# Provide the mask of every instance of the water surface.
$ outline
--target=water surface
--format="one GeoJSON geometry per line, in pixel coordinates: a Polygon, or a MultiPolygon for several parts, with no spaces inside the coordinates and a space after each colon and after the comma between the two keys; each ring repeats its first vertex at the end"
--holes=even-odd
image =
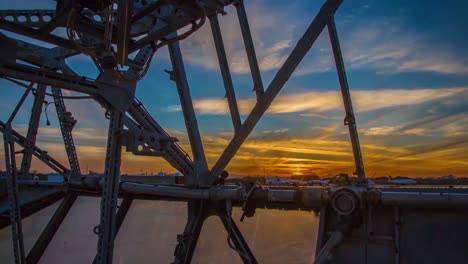
{"type": "MultiPolygon", "coordinates": [[[[176,238],[183,231],[186,221],[186,203],[159,201],[135,200],[132,205],[115,241],[114,260],[115,264],[134,263],[172,263],[174,250],[177,243],[176,238]]],[[[246,218],[243,223],[238,221],[241,214],[240,209],[234,208],[233,216],[251,248],[260,263],[311,263],[314,258],[318,223],[318,219],[312,212],[302,211],[290,211],[271,209],[259,209],[253,218],[246,218]]],[[[68,214],[43,256],[40,263],[45,264],[72,264],[91,263],[96,252],[97,236],[91,231],[99,222],[99,207],[100,199],[91,197],[79,197],[68,214]]],[[[192,263],[241,263],[240,257],[227,246],[227,235],[221,222],[217,217],[210,217],[204,224],[193,259],[192,263]]],[[[27,253],[60,202],[53,205],[23,220],[23,228],[27,253]]],[[[13,254],[11,244],[11,229],[8,227],[0,230],[0,255],[1,263],[13,263],[13,254]]]]}

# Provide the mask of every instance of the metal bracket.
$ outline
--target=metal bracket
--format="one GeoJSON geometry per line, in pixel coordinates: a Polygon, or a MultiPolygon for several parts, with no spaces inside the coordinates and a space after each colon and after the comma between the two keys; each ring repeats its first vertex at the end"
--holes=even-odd
{"type": "Polygon", "coordinates": [[[126,146],[126,151],[131,152],[135,155],[150,156],[163,156],[168,147],[170,143],[177,142],[178,139],[164,135],[157,134],[153,132],[142,131],[141,129],[131,129],[129,130],[124,130],[122,135],[124,140],[122,145],[126,146]]]}

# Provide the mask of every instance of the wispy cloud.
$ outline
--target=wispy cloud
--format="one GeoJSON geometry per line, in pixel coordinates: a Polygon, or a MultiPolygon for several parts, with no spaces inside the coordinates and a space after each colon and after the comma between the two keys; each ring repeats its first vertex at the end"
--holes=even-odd
{"type": "Polygon", "coordinates": [[[370,21],[360,20],[347,24],[348,30],[343,32],[343,51],[347,62],[350,69],[364,68],[371,69],[384,73],[409,72],[433,72],[447,74],[468,74],[468,68],[466,59],[464,60],[454,51],[446,47],[442,43],[430,41],[429,36],[420,33],[416,33],[406,30],[405,24],[397,18],[388,18],[370,21]]]}
{"type": "MultiPolygon", "coordinates": [[[[249,138],[243,145],[227,168],[232,174],[245,175],[254,174],[263,175],[263,168],[267,168],[267,174],[283,176],[294,174],[314,174],[322,176],[332,176],[340,172],[351,173],[354,169],[354,165],[350,142],[347,138],[339,137],[342,131],[333,127],[313,129],[323,131],[317,135],[312,131],[306,136],[296,136],[294,131],[286,128],[268,131],[260,131],[249,138]],[[274,138],[265,135],[275,134],[274,138]]],[[[364,130],[365,140],[360,141],[367,170],[369,176],[394,175],[427,176],[438,176],[450,173],[460,175],[468,174],[466,170],[468,163],[465,158],[465,151],[468,146],[467,135],[448,135],[444,137],[432,137],[433,142],[411,143],[396,145],[395,142],[407,136],[420,137],[424,131],[416,128],[401,131],[402,127],[376,127],[364,130]],[[372,140],[383,135],[386,141],[372,140]]],[[[168,164],[160,158],[134,156],[129,153],[123,153],[122,173],[156,172],[160,170],[173,171],[168,164]]],[[[81,144],[77,148],[83,170],[87,167],[92,170],[103,171],[105,148],[105,140],[101,139],[100,144],[88,145],[81,144]]],[[[203,140],[207,159],[211,167],[215,163],[229,141],[232,134],[221,131],[217,134],[204,136],[203,140]]],[[[67,164],[62,142],[44,142],[44,147],[64,164],[67,164]]],[[[182,147],[189,151],[187,135],[181,133],[180,138],[182,147]]],[[[87,133],[77,133],[76,140],[81,141],[90,137],[87,133]]],[[[43,171],[51,171],[42,164],[36,162],[34,168],[43,171]]],[[[42,131],[50,135],[60,132],[53,129],[42,131]]]]}
{"type": "MultiPolygon", "coordinates": [[[[429,72],[461,75],[468,74],[467,59],[462,57],[443,43],[431,41],[431,36],[420,32],[411,32],[405,24],[410,22],[397,17],[370,18],[364,14],[356,15],[349,14],[343,18],[338,17],[339,32],[345,63],[349,70],[358,69],[365,69],[380,73],[419,72],[429,72]]],[[[261,70],[266,71],[278,69],[283,63],[310,21],[314,17],[314,13],[307,17],[294,17],[298,10],[275,8],[266,9],[261,6],[261,1],[249,4],[249,15],[249,20],[261,70]]],[[[224,42],[232,73],[249,73],[249,68],[243,45],[242,38],[234,8],[228,8],[229,15],[222,17],[221,22],[224,42]]],[[[183,42],[185,60],[189,63],[201,66],[213,70],[218,70],[218,63],[210,29],[207,24],[192,37],[183,42]]],[[[295,73],[301,75],[331,71],[335,68],[326,28],[295,73]]],[[[367,12],[368,7],[362,9],[367,12]]],[[[300,4],[295,6],[300,9],[300,4]]]]}
{"type": "MultiPolygon", "coordinates": [[[[458,87],[456,88],[422,89],[411,89],[413,90],[401,89],[365,90],[355,90],[352,92],[353,102],[357,112],[363,112],[376,110],[391,107],[422,104],[427,102],[441,100],[468,92],[468,88],[464,87],[458,87]]],[[[273,102],[267,113],[272,114],[281,114],[303,112],[308,112],[314,114],[343,109],[342,101],[340,92],[334,91],[310,91],[312,92],[293,93],[281,95],[273,102]]],[[[194,101],[194,107],[200,114],[211,115],[224,115],[229,114],[229,110],[226,99],[219,99],[209,98],[194,101]]],[[[241,114],[246,115],[255,104],[256,99],[240,99],[238,103],[241,114]]],[[[177,105],[173,105],[166,108],[167,112],[181,111],[181,107],[177,105]]]]}
{"type": "Polygon", "coordinates": [[[265,130],[261,133],[267,134],[278,133],[285,133],[289,131],[291,129],[287,128],[283,128],[279,129],[269,130],[265,130]]]}
{"type": "MultiPolygon", "coordinates": [[[[259,65],[262,71],[267,71],[279,68],[285,60],[292,46],[292,35],[294,32],[294,25],[282,23],[274,9],[267,10],[256,2],[249,3],[249,14],[256,14],[249,16],[249,22],[256,51],[259,65]],[[278,32],[279,27],[282,31],[278,32]]],[[[223,40],[231,72],[236,73],[250,73],[249,66],[244,47],[243,39],[235,9],[234,7],[230,6],[225,9],[230,14],[219,18],[222,31],[223,40]]],[[[190,37],[183,41],[182,44],[184,59],[187,63],[198,65],[211,70],[218,70],[219,67],[210,26],[209,27],[208,23],[190,37]]]]}
{"type": "Polygon", "coordinates": [[[404,130],[403,131],[401,126],[383,126],[381,127],[374,127],[367,129],[362,129],[359,131],[365,135],[378,136],[399,135],[424,135],[427,129],[423,128],[416,128],[404,130]]]}

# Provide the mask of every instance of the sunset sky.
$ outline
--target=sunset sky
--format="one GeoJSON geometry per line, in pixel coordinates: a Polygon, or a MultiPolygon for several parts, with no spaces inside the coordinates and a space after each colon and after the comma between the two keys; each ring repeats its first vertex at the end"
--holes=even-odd
{"type": "MultiPolygon", "coordinates": [[[[369,177],[392,175],[431,177],[447,175],[468,176],[468,49],[468,29],[467,4],[465,0],[441,1],[399,1],[345,0],[336,14],[336,22],[354,105],[366,172],[369,177]]],[[[227,168],[232,175],[263,175],[265,169],[267,175],[283,176],[298,175],[331,176],[341,172],[352,173],[354,166],[347,128],[343,125],[344,111],[327,31],[325,30],[227,168]]],[[[234,134],[209,24],[207,22],[200,30],[180,43],[208,162],[212,167],[234,134]]],[[[311,21],[324,1],[245,0],[247,12],[265,87],[266,88],[311,21]]],[[[162,48],[157,53],[148,74],[137,86],[137,97],[168,132],[179,139],[181,146],[190,152],[176,87],[163,70],[171,69],[167,48],[162,48]]],[[[104,117],[104,110],[92,100],[66,100],[67,107],[78,121],[73,133],[82,170],[103,171],[108,122],[104,117]]],[[[219,18],[239,106],[243,121],[255,104],[255,95],[235,10],[232,6],[225,9],[228,15],[219,18]]],[[[48,112],[52,125],[47,128],[44,113],[41,120],[37,145],[68,166],[54,106],[50,104],[48,112]]],[[[159,172],[176,172],[162,158],[136,157],[124,152],[121,173],[159,172]]],[[[5,122],[25,90],[0,78],[0,120],[5,122]]],[[[81,56],[67,59],[68,64],[81,75],[95,78],[98,72],[88,57],[81,56]]],[[[23,1],[1,1],[0,9],[17,8],[51,8],[55,1],[23,1]]],[[[30,95],[13,124],[15,128],[25,136],[33,100],[30,95]]],[[[37,171],[50,172],[49,168],[37,161],[32,164],[37,171]]],[[[3,139],[0,138],[0,169],[4,168],[3,139]]]]}

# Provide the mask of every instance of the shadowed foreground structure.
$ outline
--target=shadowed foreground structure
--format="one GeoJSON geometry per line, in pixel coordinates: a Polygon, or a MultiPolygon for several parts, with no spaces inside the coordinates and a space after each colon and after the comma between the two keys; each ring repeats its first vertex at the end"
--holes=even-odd
{"type": "Polygon", "coordinates": [[[56,10],[0,10],[0,29],[17,35],[0,34],[0,77],[7,79],[25,91],[9,119],[0,123],[0,130],[3,134],[6,171],[2,178],[6,183],[6,190],[2,191],[1,227],[11,226],[14,263],[38,263],[77,200],[84,196],[101,196],[99,222],[91,229],[97,236],[97,250],[92,258],[94,263],[111,263],[122,248],[116,249],[115,241],[137,200],[160,200],[186,203],[185,226],[176,237],[173,263],[191,263],[197,248],[204,246],[197,244],[205,223],[218,218],[226,233],[226,242],[244,263],[259,263],[256,255],[233,216],[233,207],[241,207],[243,217],[257,217],[255,208],[316,211],[320,216],[314,263],[439,263],[445,260],[451,263],[461,263],[468,258],[465,248],[468,235],[466,208],[468,204],[468,192],[455,189],[390,189],[374,188],[366,178],[351,99],[334,19],[334,15],[342,0],[326,0],[269,85],[263,85],[243,1],[216,0],[182,1],[133,1],[129,0],[107,1],[57,1],[56,10]],[[348,126],[357,178],[334,179],[326,186],[312,186],[291,188],[262,186],[258,183],[237,185],[223,185],[226,174],[224,170],[325,28],[329,34],[345,110],[344,125],[348,126]],[[208,167],[189,88],[179,43],[205,24],[208,20],[211,28],[234,130],[233,137],[212,168],[208,167]],[[193,160],[177,143],[177,139],[167,133],[135,97],[138,82],[146,75],[154,54],[163,46],[168,46],[172,69],[167,72],[176,85],[191,147],[193,160]],[[72,134],[76,121],[64,103],[63,89],[86,94],[72,99],[92,99],[102,106],[109,123],[104,175],[82,175],[72,134]],[[234,4],[237,12],[256,97],[256,104],[242,123],[217,16],[224,13],[223,7],[234,4]],[[136,155],[162,157],[184,176],[184,184],[139,182],[120,178],[122,148],[126,151],[136,155]],[[35,145],[45,95],[53,97],[70,166],[61,165],[51,154],[35,145]],[[25,248],[22,219],[61,200],[60,204],[28,253],[25,248]],[[95,80],[77,75],[64,59],[79,54],[88,55],[101,73],[95,80]],[[26,137],[22,135],[11,126],[15,116],[30,92],[35,97],[26,137]],[[33,179],[30,172],[33,155],[65,178],[63,183],[33,179]],[[53,48],[42,47],[30,39],[49,43],[53,48]],[[16,164],[16,154],[22,154],[21,164],[16,164]],[[60,34],[53,34],[55,29],[66,29],[60,34]]]}

